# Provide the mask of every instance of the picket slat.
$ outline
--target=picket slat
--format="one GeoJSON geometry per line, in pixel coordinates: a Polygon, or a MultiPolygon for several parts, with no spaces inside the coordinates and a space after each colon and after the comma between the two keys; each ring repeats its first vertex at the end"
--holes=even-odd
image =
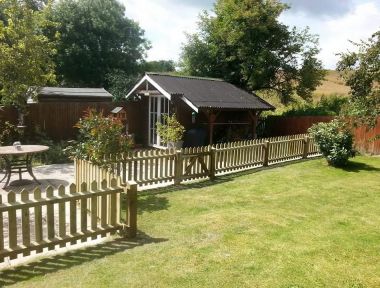
{"type": "MultiPolygon", "coordinates": [[[[62,248],[68,243],[77,244],[77,241],[86,242],[89,238],[96,239],[99,235],[104,236],[125,228],[120,223],[120,194],[125,191],[120,185],[121,180],[111,179],[109,188],[106,181],[102,181],[98,187],[98,181],[93,181],[89,192],[85,183],[77,190],[76,185],[72,184],[69,189],[69,194],[66,194],[65,187],[59,186],[57,195],[51,186],[46,188],[45,197],[41,197],[42,191],[38,188],[33,191],[32,199],[30,199],[30,192],[26,190],[20,191],[20,202],[16,202],[16,194],[10,190],[5,203],[0,195],[0,263],[7,257],[12,260],[20,255],[27,256],[33,251],[40,254],[44,248],[51,250],[58,246],[62,248]],[[66,204],[69,204],[70,232],[68,235],[66,228],[66,204]],[[103,204],[100,216],[98,213],[98,198],[107,200],[103,204]],[[4,228],[4,213],[8,213],[8,225],[4,228]],[[106,213],[102,209],[111,211],[110,221],[108,222],[106,213]],[[91,230],[87,226],[87,219],[89,215],[91,220],[91,230]],[[79,216],[77,214],[77,200],[81,204],[79,216]],[[34,239],[32,239],[31,227],[34,223],[34,239]],[[77,231],[77,222],[80,226],[80,232],[77,231]],[[46,226],[43,221],[46,215],[46,226]],[[107,196],[111,199],[108,204],[107,196]],[[46,227],[46,234],[43,232],[46,227]],[[9,233],[4,234],[4,230],[9,233]]],[[[86,166],[91,170],[92,177],[99,177],[95,172],[97,168],[86,166]]],[[[136,207],[127,207],[127,212],[131,209],[136,212],[136,207]]],[[[132,229],[136,229],[135,222],[132,229]]]]}

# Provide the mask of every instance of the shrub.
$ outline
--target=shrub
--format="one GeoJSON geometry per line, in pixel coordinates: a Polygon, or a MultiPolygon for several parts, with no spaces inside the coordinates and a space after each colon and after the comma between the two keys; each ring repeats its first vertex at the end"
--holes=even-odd
{"type": "Polygon", "coordinates": [[[72,162],[65,151],[66,147],[70,145],[68,141],[54,141],[50,138],[47,135],[39,126],[36,126],[34,130],[33,136],[26,140],[26,144],[31,144],[46,145],[51,149],[39,155],[35,158],[42,164],[59,164],[72,162]]]}
{"type": "Polygon", "coordinates": [[[344,108],[348,103],[348,98],[334,94],[329,96],[322,96],[319,102],[315,104],[308,103],[300,104],[293,106],[290,110],[286,111],[281,115],[286,116],[338,116],[344,108]]]}
{"type": "Polygon", "coordinates": [[[157,122],[156,125],[158,135],[160,136],[163,143],[167,144],[171,142],[175,143],[181,140],[185,131],[185,128],[178,121],[175,114],[171,115],[173,116],[163,115],[163,120],[164,124],[160,122],[157,122]]]}
{"type": "Polygon", "coordinates": [[[15,134],[17,134],[17,130],[15,126],[9,122],[7,121],[0,120],[0,146],[5,145],[11,145],[14,138],[15,134]]]}
{"type": "Polygon", "coordinates": [[[353,148],[353,136],[346,124],[339,120],[336,119],[330,122],[314,124],[309,130],[309,132],[314,138],[319,147],[322,154],[327,160],[330,165],[338,167],[345,166],[347,163],[349,158],[355,156],[355,152],[353,148]]]}
{"type": "Polygon", "coordinates": [[[66,149],[72,158],[87,159],[96,164],[103,164],[104,157],[114,156],[126,152],[131,147],[132,143],[131,139],[123,133],[124,126],[120,120],[114,117],[104,117],[102,112],[98,112],[92,109],[87,110],[84,118],[80,119],[76,126],[79,130],[79,134],[78,141],[74,141],[73,144],[66,149]]]}

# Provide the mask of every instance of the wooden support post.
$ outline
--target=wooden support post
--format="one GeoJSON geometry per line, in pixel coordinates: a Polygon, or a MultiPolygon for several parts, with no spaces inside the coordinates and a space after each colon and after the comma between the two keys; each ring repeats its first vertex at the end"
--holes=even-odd
{"type": "Polygon", "coordinates": [[[248,111],[250,117],[252,122],[252,138],[255,139],[257,138],[257,133],[258,117],[258,113],[255,111],[248,111]]]}
{"type": "Polygon", "coordinates": [[[212,145],[213,143],[213,138],[214,124],[211,120],[210,118],[209,120],[209,145],[212,145]]]}
{"type": "Polygon", "coordinates": [[[264,155],[263,166],[268,166],[269,162],[269,155],[270,143],[269,141],[265,141],[265,143],[263,145],[264,151],[264,155]]]}
{"type": "Polygon", "coordinates": [[[211,109],[208,113],[209,131],[209,145],[212,145],[213,143],[214,126],[217,116],[219,115],[220,111],[219,112],[215,114],[211,109]]]}
{"type": "Polygon", "coordinates": [[[127,188],[126,186],[127,209],[126,216],[127,232],[126,234],[127,238],[135,238],[137,233],[137,183],[133,181],[129,182],[127,188]]]}
{"type": "Polygon", "coordinates": [[[308,136],[305,136],[304,140],[303,155],[303,159],[307,159],[309,153],[310,139],[308,136]]]}
{"type": "Polygon", "coordinates": [[[210,180],[215,180],[216,166],[216,151],[214,147],[211,147],[210,150],[210,169],[209,176],[210,180]]]}
{"type": "Polygon", "coordinates": [[[176,152],[175,159],[174,174],[174,184],[177,185],[181,183],[182,179],[182,150],[176,152]]]}

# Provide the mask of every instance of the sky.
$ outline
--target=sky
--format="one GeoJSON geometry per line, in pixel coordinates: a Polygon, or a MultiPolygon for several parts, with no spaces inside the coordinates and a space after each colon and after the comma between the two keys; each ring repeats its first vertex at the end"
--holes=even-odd
{"type": "MultiPolygon", "coordinates": [[[[368,38],[376,31],[380,30],[380,0],[283,0],[292,7],[280,16],[280,21],[289,26],[295,26],[300,29],[309,27],[311,33],[319,35],[319,41],[321,50],[319,57],[327,69],[334,69],[339,57],[337,53],[354,49],[348,40],[357,41],[368,38]]],[[[146,38],[150,40],[152,48],[147,53],[147,60],[171,60],[178,61],[181,51],[181,47],[186,41],[185,33],[193,33],[197,31],[197,24],[199,13],[203,10],[212,10],[214,0],[119,0],[126,6],[126,16],[139,23],[140,27],[145,30],[146,38]]]]}

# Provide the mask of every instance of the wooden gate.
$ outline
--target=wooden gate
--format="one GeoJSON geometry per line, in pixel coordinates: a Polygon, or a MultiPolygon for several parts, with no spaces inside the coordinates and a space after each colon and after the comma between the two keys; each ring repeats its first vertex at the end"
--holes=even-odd
{"type": "Polygon", "coordinates": [[[215,169],[212,169],[212,157],[214,154],[213,150],[210,145],[205,147],[188,148],[182,149],[182,153],[178,154],[179,160],[178,170],[179,175],[177,175],[176,179],[180,179],[179,182],[185,180],[189,180],[206,177],[212,177],[212,171],[215,169]]]}

